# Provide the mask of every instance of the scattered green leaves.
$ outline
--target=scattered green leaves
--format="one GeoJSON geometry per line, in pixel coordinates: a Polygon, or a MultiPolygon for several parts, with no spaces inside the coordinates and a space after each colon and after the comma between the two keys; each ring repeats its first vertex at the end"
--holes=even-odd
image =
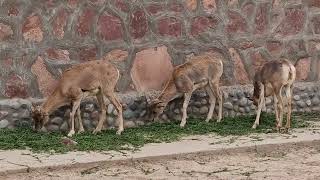
{"type": "MultiPolygon", "coordinates": [[[[203,120],[192,118],[188,119],[185,128],[180,128],[178,120],[170,123],[155,123],[135,128],[130,128],[126,129],[121,136],[116,135],[116,130],[108,130],[96,135],[94,135],[89,132],[75,135],[72,139],[76,141],[78,144],[74,146],[67,146],[61,143],[61,139],[65,135],[61,133],[35,133],[29,128],[20,128],[12,130],[6,129],[0,130],[0,149],[4,150],[15,149],[24,149],[28,148],[36,152],[56,152],[63,153],[69,151],[99,151],[114,150],[118,151],[125,150],[134,150],[148,143],[170,142],[179,140],[181,137],[189,135],[197,135],[214,133],[225,136],[230,135],[244,135],[252,133],[267,133],[275,127],[275,115],[262,113],[260,125],[257,129],[250,129],[256,116],[241,116],[233,118],[225,117],[221,123],[210,121],[212,122],[207,123],[203,120]]],[[[299,116],[293,116],[292,125],[294,128],[305,127],[309,125],[305,122],[305,117],[310,116],[307,114],[299,114],[299,116]]]]}

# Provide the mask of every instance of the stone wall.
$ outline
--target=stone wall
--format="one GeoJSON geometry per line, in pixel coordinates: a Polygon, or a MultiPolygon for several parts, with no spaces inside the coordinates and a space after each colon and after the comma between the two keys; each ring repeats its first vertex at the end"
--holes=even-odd
{"type": "MultiPolygon", "coordinates": [[[[240,115],[253,114],[255,113],[255,106],[246,97],[252,93],[253,89],[252,85],[247,85],[243,86],[228,86],[222,88],[224,96],[223,111],[223,117],[232,117],[240,115]]],[[[19,126],[31,126],[30,109],[31,101],[24,99],[9,99],[7,100],[0,100],[0,128],[13,128],[19,126]]],[[[293,112],[305,112],[320,111],[320,83],[299,83],[294,85],[293,94],[293,112]]],[[[124,124],[125,128],[143,125],[150,122],[146,117],[146,103],[143,93],[129,93],[131,94],[120,95],[123,103],[126,107],[123,113],[124,119],[124,124]]],[[[95,100],[86,100],[81,106],[83,123],[86,130],[93,130],[96,126],[98,121],[99,109],[95,100]]],[[[209,107],[207,94],[202,91],[198,91],[193,95],[188,108],[188,113],[193,116],[205,118],[208,112],[209,107]]],[[[67,119],[68,121],[71,107],[65,106],[56,111],[50,117],[50,122],[47,127],[47,130],[52,131],[68,131],[67,119]]],[[[166,122],[172,120],[181,120],[181,115],[182,99],[176,99],[168,105],[164,113],[161,117],[161,121],[166,122]]],[[[110,103],[107,110],[107,119],[104,126],[106,128],[111,128],[115,127],[115,120],[118,114],[110,103]]],[[[273,103],[273,98],[266,98],[266,112],[274,112],[273,103]]],[[[157,94],[148,94],[148,96],[154,96],[157,94]]],[[[216,113],[218,108],[216,105],[216,113]]]]}
{"type": "Polygon", "coordinates": [[[118,90],[126,92],[135,90],[139,91],[158,90],[162,88],[174,66],[182,63],[192,54],[196,55],[204,51],[217,50],[223,52],[226,58],[224,62],[225,66],[222,85],[248,84],[257,68],[261,67],[264,62],[283,56],[288,58],[297,65],[298,81],[312,81],[319,80],[320,72],[319,52],[320,48],[320,0],[129,0],[0,0],[0,98],[26,97],[43,97],[48,96],[56,84],[63,70],[73,64],[93,60],[102,59],[116,63],[121,72],[121,79],[118,84],[118,90]]]}

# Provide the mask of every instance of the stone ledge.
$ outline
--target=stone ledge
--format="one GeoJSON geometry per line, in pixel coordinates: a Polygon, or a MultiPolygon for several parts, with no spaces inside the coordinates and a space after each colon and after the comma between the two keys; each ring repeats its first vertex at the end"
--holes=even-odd
{"type": "MultiPolygon", "coordinates": [[[[5,99],[0,101],[0,128],[14,128],[18,126],[23,126],[31,124],[30,112],[31,102],[39,103],[43,102],[43,99],[5,99]]],[[[222,88],[224,99],[223,108],[224,106],[223,115],[232,117],[242,115],[255,113],[255,106],[246,97],[252,94],[253,90],[253,85],[244,85],[242,86],[226,86],[222,88]]],[[[146,102],[145,95],[149,99],[155,98],[159,94],[158,90],[146,93],[139,93],[135,92],[124,94],[118,94],[125,108],[123,114],[125,121],[124,123],[125,127],[132,127],[149,123],[148,119],[146,117],[146,102]]],[[[320,84],[317,82],[303,82],[294,84],[293,107],[292,105],[293,112],[303,112],[320,111],[320,84]]],[[[91,130],[97,125],[99,110],[95,98],[87,98],[81,105],[82,116],[84,125],[87,130],[91,130]]],[[[209,108],[208,97],[204,91],[200,90],[195,92],[190,102],[188,109],[188,114],[197,117],[206,117],[209,108]]],[[[60,108],[51,115],[51,123],[48,124],[47,129],[50,131],[67,131],[68,129],[67,119],[69,118],[70,107],[65,106],[60,108]]],[[[161,121],[166,122],[170,120],[180,120],[181,116],[182,98],[178,98],[168,104],[164,114],[161,117],[161,121]]],[[[115,126],[115,121],[117,114],[114,107],[108,102],[106,126],[112,128],[115,126]]],[[[269,97],[266,100],[266,107],[264,111],[269,112],[273,112],[273,99],[269,97]]],[[[216,112],[218,107],[216,105],[216,112]]]]}

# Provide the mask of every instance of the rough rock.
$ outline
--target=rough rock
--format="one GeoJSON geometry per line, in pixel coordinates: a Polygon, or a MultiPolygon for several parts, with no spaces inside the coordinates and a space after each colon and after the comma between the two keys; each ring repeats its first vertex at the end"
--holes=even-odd
{"type": "Polygon", "coordinates": [[[53,117],[55,118],[51,119],[51,123],[57,125],[63,124],[62,123],[64,120],[60,117],[53,117]]]}
{"type": "Polygon", "coordinates": [[[231,102],[228,102],[224,103],[223,107],[229,110],[232,110],[233,108],[233,104],[231,102]]]}
{"type": "Polygon", "coordinates": [[[0,129],[5,128],[9,125],[9,121],[5,119],[4,119],[0,121],[0,129]]]}

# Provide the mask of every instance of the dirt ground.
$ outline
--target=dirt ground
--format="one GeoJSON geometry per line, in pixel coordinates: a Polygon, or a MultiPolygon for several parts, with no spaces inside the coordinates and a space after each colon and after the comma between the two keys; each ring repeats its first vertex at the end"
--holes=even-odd
{"type": "Polygon", "coordinates": [[[23,180],[35,179],[39,180],[50,179],[56,180],[67,179],[85,179],[89,180],[104,179],[135,179],[139,180],[148,179],[274,179],[320,179],[320,150],[315,148],[303,148],[296,150],[289,150],[286,152],[279,152],[275,151],[269,154],[251,153],[244,153],[225,156],[219,156],[215,155],[209,156],[199,155],[190,155],[177,159],[174,158],[168,159],[148,161],[149,160],[133,161],[127,164],[121,164],[92,167],[88,169],[75,169],[71,171],[36,172],[26,174],[12,175],[0,179],[23,180]]]}

